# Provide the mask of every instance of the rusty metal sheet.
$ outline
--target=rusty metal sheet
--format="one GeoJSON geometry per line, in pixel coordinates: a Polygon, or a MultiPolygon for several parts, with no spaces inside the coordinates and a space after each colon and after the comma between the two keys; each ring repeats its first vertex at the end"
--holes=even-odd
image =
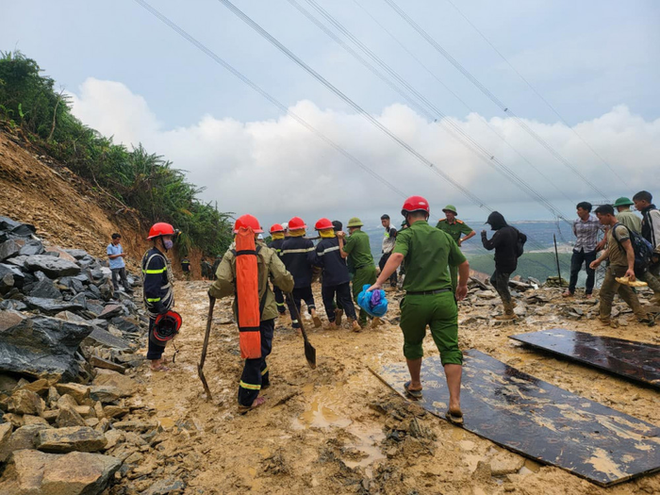
{"type": "MultiPolygon", "coordinates": [[[[465,352],[461,403],[464,414],[464,428],[469,431],[538,462],[559,467],[602,486],[608,486],[660,470],[660,428],[539,380],[476,350],[465,352]]],[[[424,359],[422,371],[423,397],[418,403],[434,415],[444,419],[448,404],[448,393],[443,369],[439,357],[424,359]]],[[[409,378],[406,364],[384,366],[378,375],[383,381],[400,394],[405,396],[403,385],[409,378]]]]}
{"type": "Polygon", "coordinates": [[[588,333],[571,331],[562,329],[547,330],[510,336],[510,338],[539,349],[559,355],[567,359],[598,368],[653,387],[660,388],[660,346],[656,345],[608,337],[596,336],[588,333]]]}

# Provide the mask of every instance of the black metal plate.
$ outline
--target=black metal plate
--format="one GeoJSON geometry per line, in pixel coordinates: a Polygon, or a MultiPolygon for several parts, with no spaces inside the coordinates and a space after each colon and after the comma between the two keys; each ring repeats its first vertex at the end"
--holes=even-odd
{"type": "MultiPolygon", "coordinates": [[[[645,474],[660,470],[660,428],[539,380],[478,351],[470,350],[465,355],[461,404],[465,416],[464,428],[469,431],[538,462],[557,466],[602,486],[609,486],[645,474]]],[[[434,415],[444,418],[448,403],[448,395],[443,368],[438,357],[424,359],[422,373],[424,396],[418,403],[434,415]]],[[[405,364],[385,366],[379,375],[381,379],[396,391],[405,396],[403,384],[410,379],[405,364]]]]}
{"type": "Polygon", "coordinates": [[[557,354],[568,359],[592,366],[660,389],[660,346],[608,337],[602,337],[582,332],[575,332],[562,329],[552,329],[537,332],[514,335],[509,337],[539,349],[557,354]]]}

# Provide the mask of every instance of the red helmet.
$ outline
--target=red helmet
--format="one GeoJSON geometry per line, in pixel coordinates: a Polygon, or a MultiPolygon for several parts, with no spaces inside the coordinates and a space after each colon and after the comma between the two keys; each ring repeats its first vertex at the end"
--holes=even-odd
{"type": "Polygon", "coordinates": [[[304,222],[300,217],[293,217],[288,223],[288,228],[291,232],[291,230],[295,230],[306,229],[307,227],[304,222]]]}
{"type": "Polygon", "coordinates": [[[234,228],[234,234],[238,233],[238,232],[241,227],[246,228],[252,228],[254,233],[263,233],[263,229],[262,229],[258,220],[252,215],[247,214],[243,215],[236,220],[234,228]]]}
{"type": "Polygon", "coordinates": [[[334,227],[332,223],[329,219],[325,218],[321,218],[316,222],[315,226],[315,230],[319,231],[322,230],[334,229],[334,227]]]}
{"type": "Polygon", "coordinates": [[[158,345],[164,346],[164,343],[172,339],[177,335],[182,324],[182,319],[179,313],[171,310],[166,313],[158,315],[154,323],[153,331],[150,336],[151,340],[158,345]]]}
{"type": "Polygon", "coordinates": [[[170,235],[175,236],[175,230],[171,224],[160,222],[155,224],[150,228],[149,235],[147,239],[152,239],[161,236],[166,235],[170,235]]]}
{"type": "Polygon", "coordinates": [[[401,213],[404,217],[409,213],[419,211],[423,211],[430,215],[430,209],[428,201],[424,198],[420,196],[410,196],[404,203],[401,213]]]}
{"type": "Polygon", "coordinates": [[[281,233],[285,232],[285,230],[283,226],[279,224],[275,224],[270,227],[270,231],[269,231],[271,234],[276,233],[281,233]]]}

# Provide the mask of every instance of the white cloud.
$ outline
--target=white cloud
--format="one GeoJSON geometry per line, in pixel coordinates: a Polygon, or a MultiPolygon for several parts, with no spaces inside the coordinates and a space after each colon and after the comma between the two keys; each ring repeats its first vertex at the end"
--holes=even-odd
{"type": "MultiPolygon", "coordinates": [[[[190,181],[206,188],[202,199],[218,202],[220,210],[252,213],[263,217],[263,223],[285,219],[294,214],[304,215],[310,224],[319,216],[340,217],[383,211],[397,212],[402,199],[288,116],[258,122],[241,122],[228,118],[219,119],[209,115],[203,116],[196,125],[167,130],[162,126],[142,96],[135,95],[122,83],[89,78],[73,98],[73,113],[88,125],[126,145],[143,143],[147,150],[163,155],[177,167],[188,171],[190,181]]],[[[660,119],[647,121],[620,105],[603,115],[576,125],[575,129],[626,181],[630,187],[624,186],[569,128],[562,124],[546,124],[528,120],[523,121],[565,157],[611,198],[632,194],[642,188],[660,193],[657,167],[660,154],[660,119]]],[[[437,214],[444,203],[456,203],[469,216],[483,218],[485,212],[359,115],[320,109],[309,101],[299,101],[291,110],[405,193],[427,195],[437,214]]],[[[384,109],[377,119],[458,182],[493,208],[499,209],[512,218],[549,218],[549,213],[445,132],[438,124],[426,121],[407,106],[396,104],[384,109]]],[[[511,118],[493,118],[488,123],[544,174],[545,179],[490,130],[479,115],[471,114],[464,120],[450,120],[571,218],[576,201],[601,198],[583,180],[557,161],[511,118]]]]}

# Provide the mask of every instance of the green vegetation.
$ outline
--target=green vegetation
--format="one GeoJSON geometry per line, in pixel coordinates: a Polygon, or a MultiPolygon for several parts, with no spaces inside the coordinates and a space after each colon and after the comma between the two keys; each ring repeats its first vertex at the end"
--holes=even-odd
{"type": "MultiPolygon", "coordinates": [[[[520,275],[523,277],[532,277],[544,282],[548,277],[557,275],[556,262],[554,253],[525,252],[518,260],[518,267],[514,275],[520,275]]],[[[476,255],[468,257],[471,269],[491,275],[495,268],[494,263],[493,255],[476,255]]],[[[570,266],[571,253],[560,253],[559,256],[562,273],[562,277],[567,278],[569,275],[567,266],[570,266]]]]}
{"type": "Polygon", "coordinates": [[[137,211],[146,224],[161,221],[169,222],[184,233],[178,240],[178,247],[182,255],[186,255],[189,248],[196,247],[210,255],[224,253],[231,241],[231,226],[228,214],[217,211],[212,205],[201,202],[197,197],[203,189],[189,183],[182,171],[172,167],[172,163],[157,154],[150,154],[141,145],[130,151],[82,123],[72,114],[67,95],[54,90],[54,80],[44,75],[36,62],[17,52],[0,53],[0,120],[4,120],[10,127],[20,129],[26,137],[55,159],[63,163],[74,172],[110,194],[120,203],[137,211]]]}

